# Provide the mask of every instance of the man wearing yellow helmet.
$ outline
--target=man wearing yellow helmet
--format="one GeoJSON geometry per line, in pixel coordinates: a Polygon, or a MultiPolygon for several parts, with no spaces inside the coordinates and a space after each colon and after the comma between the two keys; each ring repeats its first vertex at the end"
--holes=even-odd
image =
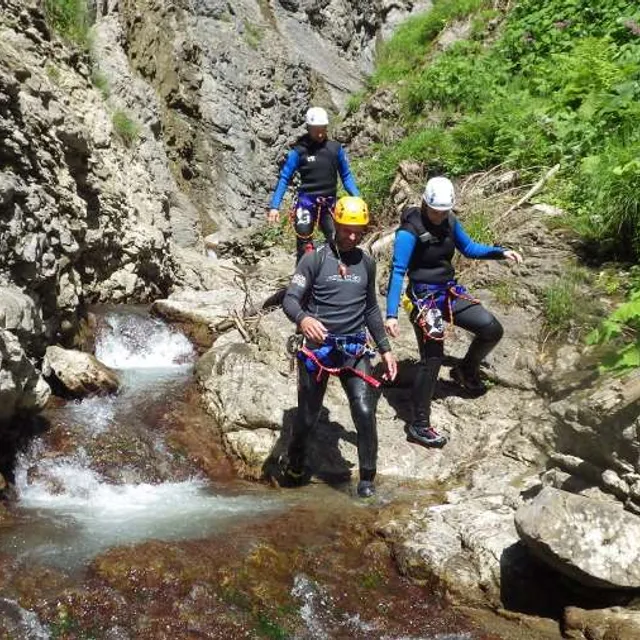
{"type": "Polygon", "coordinates": [[[335,212],[336,233],[335,244],[326,244],[302,257],[285,295],[283,306],[286,315],[295,323],[304,340],[298,351],[298,410],[288,451],[288,460],[284,480],[296,485],[308,478],[307,457],[308,439],[318,420],[329,375],[338,376],[348,397],[352,416],[358,435],[359,481],[357,491],[360,497],[370,497],[376,492],[373,482],[375,477],[378,445],[375,413],[377,397],[372,387],[381,384],[371,376],[371,350],[367,343],[367,329],[375,342],[386,369],[385,377],[393,381],[397,372],[397,365],[385,333],[381,312],[375,295],[375,262],[357,246],[370,222],[367,204],[360,198],[348,196],[338,200],[335,212]]]}

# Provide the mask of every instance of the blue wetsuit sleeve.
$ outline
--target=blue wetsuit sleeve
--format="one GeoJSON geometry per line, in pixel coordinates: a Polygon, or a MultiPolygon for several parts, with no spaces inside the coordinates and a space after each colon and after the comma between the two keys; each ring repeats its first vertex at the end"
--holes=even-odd
{"type": "Polygon", "coordinates": [[[360,193],[350,169],[346,154],[342,146],[340,147],[338,153],[338,166],[341,179],[345,189],[350,196],[359,196],[360,193]]]}
{"type": "Polygon", "coordinates": [[[276,188],[270,202],[269,209],[278,209],[286,192],[288,186],[296,170],[298,169],[300,157],[298,152],[294,149],[289,152],[287,159],[281,171],[276,188]]]}
{"type": "Polygon", "coordinates": [[[456,219],[454,223],[453,232],[453,237],[456,248],[467,258],[480,259],[500,259],[504,257],[504,250],[502,247],[485,245],[480,243],[474,242],[466,232],[460,222],[456,219]]]}
{"type": "Polygon", "coordinates": [[[417,241],[416,237],[410,231],[400,230],[396,233],[392,263],[387,296],[387,301],[386,318],[397,318],[404,276],[408,268],[409,262],[417,241]]]}

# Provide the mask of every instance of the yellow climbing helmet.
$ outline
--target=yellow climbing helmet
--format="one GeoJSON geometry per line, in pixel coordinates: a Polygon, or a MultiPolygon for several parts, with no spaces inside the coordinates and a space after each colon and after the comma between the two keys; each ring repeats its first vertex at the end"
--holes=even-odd
{"type": "Polygon", "coordinates": [[[346,225],[361,226],[365,226],[369,224],[369,213],[367,205],[362,198],[353,196],[344,196],[338,200],[335,208],[334,217],[336,223],[346,225]]]}

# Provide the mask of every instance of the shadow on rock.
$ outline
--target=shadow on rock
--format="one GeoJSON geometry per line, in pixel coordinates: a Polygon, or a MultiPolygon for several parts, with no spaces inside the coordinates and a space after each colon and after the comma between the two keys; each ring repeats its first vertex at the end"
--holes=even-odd
{"type": "Polygon", "coordinates": [[[9,424],[0,425],[0,474],[6,478],[12,485],[15,481],[14,474],[14,470],[17,454],[21,451],[25,450],[33,438],[46,432],[50,427],[50,422],[40,415],[30,415],[26,416],[14,418],[9,424]]]}
{"type": "Polygon", "coordinates": [[[566,606],[577,606],[587,609],[601,608],[605,606],[624,606],[632,600],[635,595],[631,591],[596,589],[584,587],[575,581],[559,573],[534,556],[522,542],[517,542],[503,550],[500,560],[500,599],[504,608],[510,611],[546,618],[561,619],[566,606]]]}
{"type": "MultiPolygon", "coordinates": [[[[407,426],[413,422],[413,411],[412,406],[414,394],[413,389],[413,384],[418,372],[419,361],[409,359],[398,362],[398,376],[393,384],[386,384],[381,387],[381,393],[396,413],[397,418],[404,422],[407,426]]],[[[434,394],[434,400],[440,400],[452,396],[467,398],[473,397],[469,393],[454,382],[438,378],[434,394]]],[[[375,375],[380,379],[384,369],[380,362],[375,369],[375,375]]],[[[449,365],[455,364],[457,360],[446,357],[445,362],[449,365]]]]}
{"type": "MultiPolygon", "coordinates": [[[[316,427],[309,435],[307,464],[309,468],[309,479],[312,474],[330,485],[338,485],[349,481],[353,465],[344,458],[340,450],[340,441],[345,441],[355,446],[357,445],[357,434],[353,431],[347,431],[339,422],[329,420],[329,411],[323,406],[316,427]]],[[[282,476],[288,460],[287,453],[298,408],[290,408],[283,411],[282,429],[279,437],[262,467],[264,477],[281,486],[287,486],[289,482],[282,476]]]]}

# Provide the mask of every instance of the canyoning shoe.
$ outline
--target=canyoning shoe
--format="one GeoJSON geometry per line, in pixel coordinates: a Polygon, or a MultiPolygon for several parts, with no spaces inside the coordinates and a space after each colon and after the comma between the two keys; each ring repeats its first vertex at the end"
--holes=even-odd
{"type": "Polygon", "coordinates": [[[452,380],[470,393],[476,395],[481,395],[485,393],[487,389],[486,385],[480,380],[479,373],[477,370],[473,371],[466,369],[461,365],[457,365],[451,369],[450,374],[452,380]]]}
{"type": "Polygon", "coordinates": [[[357,486],[357,493],[360,498],[368,498],[373,497],[376,493],[375,485],[372,481],[366,480],[360,480],[357,486]]]}
{"type": "Polygon", "coordinates": [[[416,443],[429,448],[441,448],[448,442],[447,437],[440,434],[432,427],[420,422],[417,422],[410,425],[407,430],[407,440],[410,442],[416,443]]]}
{"type": "Polygon", "coordinates": [[[305,466],[299,466],[289,463],[285,463],[282,468],[279,485],[285,487],[298,487],[309,483],[311,476],[309,469],[305,466]]]}

